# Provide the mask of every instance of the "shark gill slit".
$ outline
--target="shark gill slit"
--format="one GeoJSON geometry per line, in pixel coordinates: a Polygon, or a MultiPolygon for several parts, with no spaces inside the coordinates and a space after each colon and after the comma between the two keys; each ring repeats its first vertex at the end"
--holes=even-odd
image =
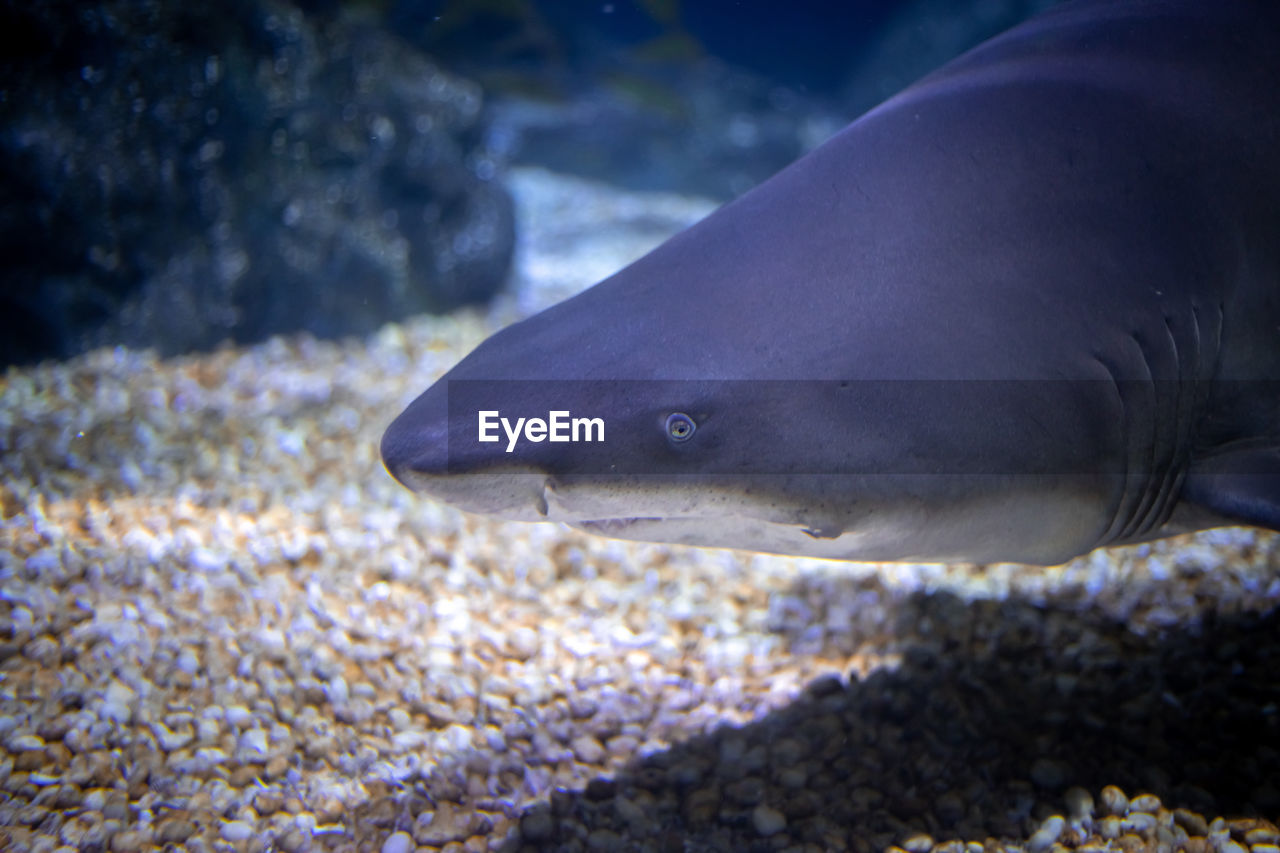
{"type": "MultiPolygon", "coordinates": [[[[1187,364],[1183,361],[1185,354],[1180,350],[1171,319],[1167,314],[1164,319],[1167,336],[1177,373],[1172,380],[1174,393],[1173,412],[1174,430],[1164,464],[1164,469],[1153,491],[1154,500],[1147,515],[1137,532],[1143,534],[1163,526],[1171,516],[1177,500],[1188,457],[1184,440],[1187,429],[1188,413],[1194,410],[1194,399],[1186,399],[1188,393],[1194,395],[1194,384],[1189,387],[1182,377],[1191,375],[1191,367],[1198,358],[1198,351],[1190,354],[1187,364]]],[[[1198,336],[1193,336],[1193,342],[1198,342],[1198,336]]]]}
{"type": "MultiPolygon", "coordinates": [[[[1100,536],[1098,542],[1099,547],[1116,541],[1119,536],[1118,527],[1123,525],[1125,517],[1125,508],[1129,501],[1129,463],[1127,453],[1123,458],[1123,469],[1120,473],[1122,488],[1109,509],[1110,522],[1100,536]]],[[[1123,387],[1118,378],[1118,372],[1114,365],[1096,350],[1091,356],[1105,370],[1112,383],[1112,389],[1120,405],[1121,417],[1124,423],[1123,429],[1127,435],[1129,417],[1123,387]]]]}
{"type": "Polygon", "coordinates": [[[1155,498],[1154,487],[1159,465],[1160,421],[1158,404],[1160,393],[1152,366],[1152,361],[1148,346],[1144,345],[1143,339],[1136,332],[1131,334],[1131,339],[1137,347],[1140,361],[1146,372],[1146,379],[1152,404],[1150,423],[1149,450],[1144,468],[1139,468],[1140,490],[1136,503],[1128,514],[1127,521],[1120,533],[1122,539],[1131,538],[1143,529],[1155,498]]]}

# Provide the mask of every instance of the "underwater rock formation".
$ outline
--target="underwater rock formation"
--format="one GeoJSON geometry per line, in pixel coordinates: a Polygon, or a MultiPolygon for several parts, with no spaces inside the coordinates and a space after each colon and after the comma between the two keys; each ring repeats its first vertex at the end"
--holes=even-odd
{"type": "Polygon", "coordinates": [[[403,315],[485,300],[502,286],[514,240],[510,197],[493,179],[496,166],[484,150],[481,93],[477,86],[444,73],[372,22],[346,12],[306,17],[295,7],[272,0],[243,0],[209,6],[150,0],[106,0],[98,3],[5,4],[0,14],[12,50],[0,63],[0,220],[4,286],[0,293],[0,364],[69,355],[103,343],[155,347],[163,354],[208,348],[227,338],[243,343],[298,328],[323,336],[365,333],[403,315]]]}

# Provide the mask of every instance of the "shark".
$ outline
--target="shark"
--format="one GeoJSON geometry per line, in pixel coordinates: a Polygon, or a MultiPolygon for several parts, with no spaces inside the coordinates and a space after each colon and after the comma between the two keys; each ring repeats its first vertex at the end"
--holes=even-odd
{"type": "Polygon", "coordinates": [[[1096,549],[1231,524],[1280,530],[1280,7],[1260,0],[1083,0],[1063,3],[969,51],[859,118],[823,145],[599,284],[489,337],[410,404],[387,428],[379,448],[387,471],[404,485],[469,512],[525,521],[558,521],[605,536],[846,560],[1059,563],[1096,549]]]}

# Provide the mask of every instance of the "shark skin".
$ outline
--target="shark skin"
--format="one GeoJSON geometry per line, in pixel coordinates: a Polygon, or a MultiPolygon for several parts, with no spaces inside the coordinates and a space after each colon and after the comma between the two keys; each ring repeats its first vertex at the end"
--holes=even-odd
{"type": "Polygon", "coordinates": [[[408,487],[471,512],[532,521],[561,521],[607,536],[852,560],[1060,563],[1096,548],[1236,523],[1280,530],[1280,85],[1280,6],[1253,0],[1087,0],[1063,4],[979,46],[861,117],[818,149],[600,284],[491,336],[406,408],[385,432],[380,449],[388,472],[408,487]],[[558,441],[536,427],[557,412],[602,420],[602,441],[558,441]],[[498,440],[480,441],[479,412],[509,419],[495,422],[498,440]]]}

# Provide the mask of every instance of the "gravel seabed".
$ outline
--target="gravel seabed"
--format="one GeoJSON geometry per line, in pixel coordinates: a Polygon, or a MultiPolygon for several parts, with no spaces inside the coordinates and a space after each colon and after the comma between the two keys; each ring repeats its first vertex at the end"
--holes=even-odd
{"type": "Polygon", "coordinates": [[[404,404],[492,330],[596,280],[711,209],[703,200],[625,193],[536,170],[513,173],[523,230],[513,292],[491,310],[389,326],[369,340],[328,343],[300,337],[161,362],[148,353],[105,349],[67,363],[10,371],[0,381],[0,839],[4,850],[367,850],[816,851],[985,853],[1058,850],[1280,853],[1280,537],[1240,528],[1091,554],[1061,568],[843,564],[610,541],[551,525],[504,524],[465,515],[407,493],[382,471],[375,448],[382,429],[404,404]]]}

